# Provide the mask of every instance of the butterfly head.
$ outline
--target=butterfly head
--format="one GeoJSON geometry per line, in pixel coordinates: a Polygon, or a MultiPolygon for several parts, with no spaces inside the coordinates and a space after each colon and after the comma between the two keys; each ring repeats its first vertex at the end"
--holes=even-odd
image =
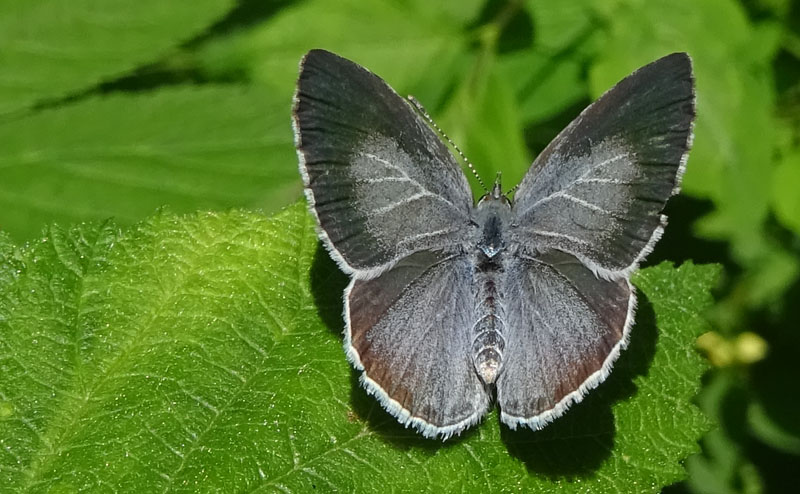
{"type": "Polygon", "coordinates": [[[490,191],[483,195],[478,202],[477,208],[486,207],[488,203],[493,203],[492,207],[497,207],[497,205],[503,205],[510,208],[511,204],[507,196],[502,192],[501,177],[501,172],[498,172],[494,183],[490,191]]]}

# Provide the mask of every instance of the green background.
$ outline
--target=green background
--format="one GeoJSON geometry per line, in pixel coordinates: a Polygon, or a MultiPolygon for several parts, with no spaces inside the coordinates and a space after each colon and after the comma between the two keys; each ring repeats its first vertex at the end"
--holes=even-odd
{"type": "Polygon", "coordinates": [[[701,439],[702,451],[685,461],[689,479],[666,488],[666,492],[725,493],[789,492],[800,478],[800,321],[800,7],[788,0],[669,0],[488,1],[358,0],[257,1],[205,0],[186,2],[96,0],[0,0],[0,227],[9,246],[51,237],[54,228],[110,218],[123,229],[149,218],[164,205],[174,214],[243,208],[271,214],[296,201],[301,192],[290,126],[291,100],[299,58],[310,48],[325,48],[367,66],[403,94],[413,94],[472,161],[486,181],[502,170],[506,187],[518,182],[533,158],[583,107],[632,70],[672,51],[688,51],[695,62],[698,122],[682,193],[667,205],[671,225],[647,263],[720,263],[724,269],[708,317],[712,330],[698,344],[712,364],[695,401],[716,426],[701,439]]]}

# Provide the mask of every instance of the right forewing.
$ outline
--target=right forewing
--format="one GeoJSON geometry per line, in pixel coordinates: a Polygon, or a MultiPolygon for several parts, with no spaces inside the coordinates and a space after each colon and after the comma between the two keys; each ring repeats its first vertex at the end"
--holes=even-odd
{"type": "Polygon", "coordinates": [[[465,240],[468,230],[472,199],[466,178],[447,148],[409,103],[398,95],[381,79],[357,64],[322,50],[312,50],[303,60],[295,99],[294,120],[298,153],[307,196],[320,225],[322,239],[343,270],[362,278],[375,276],[406,255],[416,251],[456,244],[465,240]]]}

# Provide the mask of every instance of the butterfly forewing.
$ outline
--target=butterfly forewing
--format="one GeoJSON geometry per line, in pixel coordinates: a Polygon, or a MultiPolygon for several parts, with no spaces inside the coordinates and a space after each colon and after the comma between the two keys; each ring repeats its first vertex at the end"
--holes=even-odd
{"type": "Polygon", "coordinates": [[[529,251],[563,250],[574,255],[602,277],[614,277],[629,273],[649,251],[659,236],[664,222],[661,212],[670,196],[677,190],[690,143],[695,110],[691,61],[685,53],[675,53],[643,67],[624,79],[581,113],[568,127],[557,136],[537,158],[523,179],[515,195],[513,239],[529,251]]]}
{"type": "Polygon", "coordinates": [[[464,242],[467,233],[472,201],[466,178],[447,148],[408,102],[395,93],[385,82],[359,65],[324,50],[313,50],[303,59],[295,98],[294,121],[300,166],[309,199],[331,253],[345,271],[364,277],[374,276],[404,256],[416,251],[464,242]]]}

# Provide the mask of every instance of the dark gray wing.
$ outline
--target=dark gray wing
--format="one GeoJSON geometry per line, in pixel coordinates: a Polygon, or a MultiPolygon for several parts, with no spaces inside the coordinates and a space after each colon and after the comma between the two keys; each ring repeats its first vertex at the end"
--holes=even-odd
{"type": "Polygon", "coordinates": [[[472,200],[466,178],[447,148],[416,111],[381,79],[357,64],[323,50],[312,50],[302,60],[295,99],[294,120],[296,145],[308,200],[321,228],[321,237],[342,269],[363,278],[376,275],[404,256],[416,251],[459,243],[467,237],[472,200]]]}
{"type": "Polygon", "coordinates": [[[369,393],[375,395],[386,410],[407,426],[412,426],[428,437],[441,436],[446,438],[461,431],[480,420],[489,407],[490,399],[474,369],[471,352],[470,329],[474,321],[474,304],[471,286],[471,265],[465,256],[452,256],[440,252],[424,251],[410,255],[376,278],[366,281],[354,279],[346,291],[346,328],[345,345],[349,359],[357,369],[364,370],[360,380],[369,393]]]}
{"type": "Polygon", "coordinates": [[[571,404],[580,401],[588,390],[596,386],[606,378],[614,361],[627,341],[635,307],[635,294],[627,279],[611,281],[598,278],[576,258],[563,252],[554,251],[538,259],[513,257],[506,268],[507,316],[502,370],[497,382],[497,397],[501,412],[501,420],[514,430],[520,424],[539,429],[564,413],[571,404]]]}
{"type": "Polygon", "coordinates": [[[552,248],[572,253],[599,275],[609,278],[629,274],[650,250],[660,235],[665,218],[660,214],[668,198],[677,192],[691,140],[695,112],[693,75],[690,58],[684,53],[674,53],[641,68],[620,82],[587,108],[538,156],[522,181],[515,195],[511,237],[529,250],[543,251],[552,248]]]}

